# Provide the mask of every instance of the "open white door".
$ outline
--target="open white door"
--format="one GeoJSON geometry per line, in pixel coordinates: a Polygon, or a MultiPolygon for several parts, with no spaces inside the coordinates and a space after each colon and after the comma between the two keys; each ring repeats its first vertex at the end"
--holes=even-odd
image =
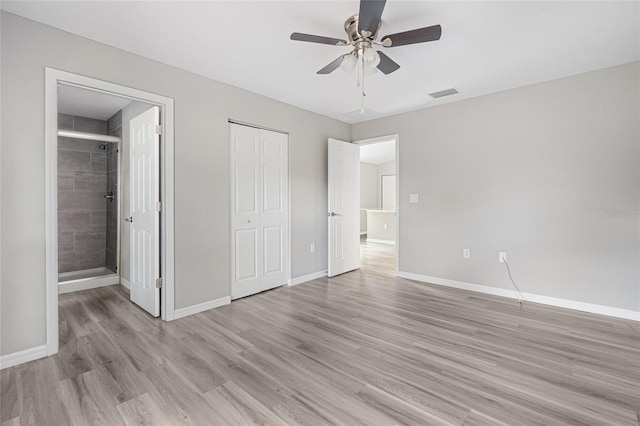
{"type": "Polygon", "coordinates": [[[360,267],[359,215],[360,201],[360,149],[359,145],[333,139],[328,140],[328,245],[329,249],[328,260],[328,276],[332,277],[356,269],[360,267]]]}
{"type": "Polygon", "coordinates": [[[159,166],[160,138],[157,130],[160,123],[160,111],[158,107],[154,107],[130,120],[130,141],[131,217],[126,219],[130,224],[130,244],[131,266],[130,295],[131,300],[155,317],[160,316],[160,289],[157,283],[160,277],[159,236],[160,187],[159,182],[160,173],[159,166]]]}

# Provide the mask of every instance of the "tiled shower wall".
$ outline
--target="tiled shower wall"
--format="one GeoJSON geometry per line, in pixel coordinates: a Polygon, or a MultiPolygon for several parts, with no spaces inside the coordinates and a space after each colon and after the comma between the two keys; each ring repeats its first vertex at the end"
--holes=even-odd
{"type": "MultiPolygon", "coordinates": [[[[105,266],[107,222],[107,201],[104,197],[107,190],[107,152],[98,148],[104,142],[58,137],[58,273],[96,268],[105,266]]],[[[99,134],[107,134],[107,122],[88,118],[63,114],[59,114],[57,128],[99,134]]]]}
{"type": "MultiPolygon", "coordinates": [[[[106,222],[106,266],[111,270],[116,271],[117,265],[117,246],[118,242],[117,221],[117,213],[118,198],[120,195],[118,185],[118,151],[121,147],[116,143],[109,143],[107,149],[107,191],[113,191],[114,198],[112,202],[107,203],[106,222]]],[[[107,120],[107,131],[109,135],[122,137],[122,109],[107,120]]]]}

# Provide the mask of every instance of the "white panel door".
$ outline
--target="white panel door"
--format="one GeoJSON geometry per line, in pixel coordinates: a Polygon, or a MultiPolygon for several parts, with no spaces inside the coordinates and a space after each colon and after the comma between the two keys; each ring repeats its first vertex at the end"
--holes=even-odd
{"type": "Polygon", "coordinates": [[[360,149],[359,145],[333,139],[329,139],[328,144],[328,242],[329,249],[328,260],[328,276],[332,277],[356,269],[360,268],[359,214],[360,204],[360,149]]]}
{"type": "Polygon", "coordinates": [[[288,278],[288,171],[287,135],[241,125],[231,124],[231,158],[232,174],[231,178],[232,232],[231,238],[232,252],[231,267],[232,281],[231,298],[235,299],[253,294],[285,284],[288,278]]]}
{"type": "Polygon", "coordinates": [[[259,273],[262,269],[260,252],[261,238],[259,208],[261,201],[261,195],[259,189],[259,154],[260,138],[259,129],[231,124],[231,160],[232,174],[231,178],[232,232],[232,290],[231,295],[233,299],[257,293],[261,288],[261,281],[259,273]]]}
{"type": "Polygon", "coordinates": [[[130,195],[131,215],[129,219],[131,227],[130,242],[131,267],[130,296],[131,300],[155,317],[160,316],[160,289],[156,287],[156,279],[160,277],[159,245],[159,213],[156,203],[160,201],[159,168],[160,136],[156,134],[156,128],[160,123],[160,112],[158,107],[154,107],[130,120],[130,172],[131,186],[130,195]]]}
{"type": "Polygon", "coordinates": [[[261,153],[260,159],[262,199],[261,214],[262,242],[262,291],[286,284],[288,277],[288,255],[287,250],[289,238],[288,233],[288,170],[287,135],[260,129],[261,153]]]}

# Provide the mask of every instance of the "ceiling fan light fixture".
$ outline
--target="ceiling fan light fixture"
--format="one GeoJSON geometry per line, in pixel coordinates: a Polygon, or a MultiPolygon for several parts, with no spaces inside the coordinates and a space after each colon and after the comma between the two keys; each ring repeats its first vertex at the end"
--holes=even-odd
{"type": "Polygon", "coordinates": [[[376,49],[370,48],[372,47],[368,47],[364,48],[363,56],[365,61],[368,62],[372,62],[376,61],[376,58],[379,62],[379,56],[375,50],[376,49]]]}
{"type": "Polygon", "coordinates": [[[363,68],[363,72],[364,76],[369,76],[374,74],[378,71],[377,66],[378,65],[373,62],[366,62],[365,60],[363,68]]]}
{"type": "Polygon", "coordinates": [[[349,74],[352,74],[356,67],[357,63],[357,56],[353,54],[348,54],[346,55],[345,55],[340,65],[340,68],[345,72],[349,74]]]}

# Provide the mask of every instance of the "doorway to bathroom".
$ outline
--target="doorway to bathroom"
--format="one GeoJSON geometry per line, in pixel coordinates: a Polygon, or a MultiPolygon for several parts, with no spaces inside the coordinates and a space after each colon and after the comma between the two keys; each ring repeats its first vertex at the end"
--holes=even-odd
{"type": "Polygon", "coordinates": [[[174,319],[173,263],[173,101],[165,97],[57,70],[46,69],[45,120],[46,124],[47,228],[47,352],[49,356],[59,351],[58,294],[97,289],[104,286],[121,284],[123,292],[129,293],[130,300],[152,315],[167,320],[174,319]]]}
{"type": "Polygon", "coordinates": [[[58,88],[57,147],[57,169],[58,261],[59,294],[121,283],[121,264],[120,253],[121,231],[120,214],[123,199],[128,193],[128,188],[123,188],[121,176],[123,143],[122,130],[122,112],[133,100],[60,83],[58,88]]]}

